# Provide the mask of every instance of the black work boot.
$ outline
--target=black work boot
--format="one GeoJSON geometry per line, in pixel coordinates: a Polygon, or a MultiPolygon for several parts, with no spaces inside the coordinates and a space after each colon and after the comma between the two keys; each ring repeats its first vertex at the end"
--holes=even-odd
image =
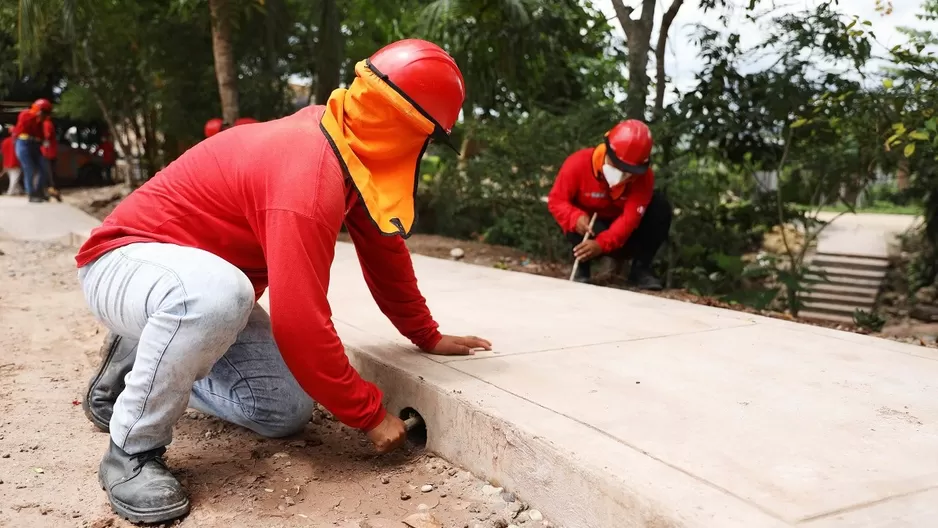
{"type": "Polygon", "coordinates": [[[591,276],[591,269],[590,262],[580,262],[577,266],[577,268],[573,278],[574,282],[583,283],[589,283],[591,276]]]}
{"type": "Polygon", "coordinates": [[[82,406],[87,417],[96,426],[103,431],[109,432],[109,422],[113,413],[113,408],[116,400],[125,387],[124,377],[131,371],[135,359],[137,342],[109,332],[102,347],[103,360],[97,372],[90,380],[86,394],[82,401],[82,406]]]}
{"type": "Polygon", "coordinates": [[[648,265],[637,262],[633,262],[629,277],[629,282],[640,290],[659,291],[663,289],[662,283],[653,273],[648,265]]]}
{"type": "Polygon", "coordinates": [[[162,457],[167,449],[163,447],[133,455],[128,454],[111,441],[107,452],[101,462],[99,469],[99,482],[107,494],[111,506],[118,515],[134,523],[157,523],[169,521],[186,515],[190,509],[190,502],[181,484],[168,469],[162,457]]]}
{"type": "Polygon", "coordinates": [[[592,264],[593,277],[594,282],[605,283],[609,282],[615,276],[618,265],[617,261],[612,256],[604,255],[596,259],[592,264]]]}

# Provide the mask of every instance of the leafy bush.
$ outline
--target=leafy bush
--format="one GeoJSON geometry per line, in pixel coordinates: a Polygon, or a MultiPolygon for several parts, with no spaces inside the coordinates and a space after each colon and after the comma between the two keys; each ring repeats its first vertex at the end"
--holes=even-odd
{"type": "Polygon", "coordinates": [[[474,129],[464,131],[480,152],[464,162],[442,152],[436,173],[425,176],[425,184],[418,195],[421,218],[419,226],[422,231],[460,238],[479,237],[488,242],[511,246],[548,259],[559,259],[569,254],[560,229],[548,211],[544,200],[563,161],[576,150],[598,144],[606,131],[620,119],[616,109],[598,105],[590,105],[560,116],[544,111],[534,111],[518,122],[508,118],[487,120],[476,125],[474,129]]]}

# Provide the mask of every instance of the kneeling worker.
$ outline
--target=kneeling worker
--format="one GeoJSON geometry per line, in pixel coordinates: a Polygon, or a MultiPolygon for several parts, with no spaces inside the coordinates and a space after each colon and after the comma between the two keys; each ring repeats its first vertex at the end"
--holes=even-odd
{"type": "Polygon", "coordinates": [[[380,453],[394,449],[406,440],[404,422],[384,409],[381,391],[352,368],[332,321],[327,295],[337,236],[344,222],[355,246],[367,286],[380,309],[403,335],[426,353],[461,356],[492,345],[481,338],[442,336],[418,288],[410,255],[402,237],[409,236],[415,219],[414,194],[420,160],[431,139],[447,141],[466,96],[463,78],[454,60],[438,46],[422,40],[405,40],[388,45],[355,66],[356,77],[348,88],[334,91],[325,106],[310,106],[282,119],[224,130],[197,144],[125,199],[83,245],[76,258],[83,291],[92,312],[111,332],[105,343],[105,358],[82,400],[87,416],[99,428],[109,432],[110,444],[99,467],[99,480],[116,512],[134,522],[160,523],[185,515],[191,506],[185,491],[162,459],[175,425],[188,405],[267,437],[282,437],[304,430],[317,401],[348,426],[364,431],[380,453]],[[255,302],[269,288],[270,315],[255,302]]]}
{"type": "Polygon", "coordinates": [[[579,150],[568,157],[560,169],[548,199],[549,210],[574,246],[574,256],[581,261],[574,281],[587,282],[592,278],[592,261],[598,257],[597,266],[605,274],[614,273],[628,259],[632,260],[629,282],[641,289],[660,290],[662,285],[652,272],[652,262],[659,248],[667,239],[672,218],[672,207],[663,194],[654,191],[654,173],[649,167],[653,140],[647,125],[637,120],[628,120],[617,125],[607,133],[602,144],[596,147],[579,150]],[[594,212],[597,217],[591,230],[590,221],[594,212]],[[592,237],[586,241],[582,240],[587,233],[592,237]]]}

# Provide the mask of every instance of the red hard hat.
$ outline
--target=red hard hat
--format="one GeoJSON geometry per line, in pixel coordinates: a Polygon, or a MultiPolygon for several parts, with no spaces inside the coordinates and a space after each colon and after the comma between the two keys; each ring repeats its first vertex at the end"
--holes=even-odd
{"type": "Polygon", "coordinates": [[[632,119],[620,123],[611,129],[606,135],[604,140],[607,148],[607,154],[615,166],[624,172],[638,174],[642,174],[647,171],[653,144],[651,132],[647,125],[641,121],[632,119]]]}
{"type": "Polygon", "coordinates": [[[244,125],[248,124],[259,123],[259,121],[258,120],[251,117],[243,117],[238,119],[234,122],[234,126],[244,125]]]}
{"type": "Polygon", "coordinates": [[[40,98],[35,101],[32,106],[36,110],[40,112],[48,113],[52,112],[53,107],[52,103],[48,100],[44,98],[40,98]]]}
{"type": "Polygon", "coordinates": [[[209,138],[220,132],[223,128],[223,123],[222,119],[218,118],[214,118],[209,120],[205,123],[204,130],[205,138],[209,138]]]}
{"type": "Polygon", "coordinates": [[[457,119],[466,95],[464,79],[454,59],[440,47],[430,42],[418,39],[405,39],[385,46],[372,55],[368,62],[370,69],[408,99],[447,134],[451,131],[457,119]]]}

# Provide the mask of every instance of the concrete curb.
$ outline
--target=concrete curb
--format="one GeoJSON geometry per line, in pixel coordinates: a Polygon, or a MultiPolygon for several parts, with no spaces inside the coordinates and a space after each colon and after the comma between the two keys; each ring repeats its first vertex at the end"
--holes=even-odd
{"type": "Polygon", "coordinates": [[[712,528],[716,521],[721,528],[782,527],[791,525],[741,499],[729,495],[689,475],[583,425],[439,363],[411,349],[390,342],[379,344],[375,337],[338,321],[336,325],[351,361],[362,376],[378,385],[385,393],[385,403],[392,414],[411,407],[422,415],[428,427],[427,449],[508,490],[565,528],[647,527],[652,528],[700,527],[712,528]],[[543,433],[552,430],[549,440],[543,433]]]}

